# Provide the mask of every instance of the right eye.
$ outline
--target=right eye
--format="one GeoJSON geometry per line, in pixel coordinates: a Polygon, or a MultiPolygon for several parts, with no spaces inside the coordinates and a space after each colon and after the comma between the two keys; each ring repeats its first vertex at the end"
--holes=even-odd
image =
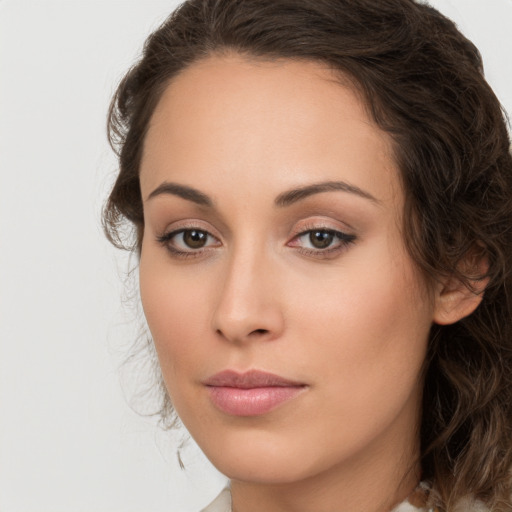
{"type": "Polygon", "coordinates": [[[185,229],[181,229],[166,233],[156,239],[169,250],[173,254],[180,256],[184,256],[197,254],[210,247],[216,247],[220,245],[220,242],[215,237],[205,230],[193,228],[189,228],[185,229]]]}

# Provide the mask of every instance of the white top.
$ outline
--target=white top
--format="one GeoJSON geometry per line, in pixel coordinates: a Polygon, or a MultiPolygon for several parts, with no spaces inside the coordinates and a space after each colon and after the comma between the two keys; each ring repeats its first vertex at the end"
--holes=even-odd
{"type": "Polygon", "coordinates": [[[200,511],[201,512],[231,512],[231,496],[229,488],[225,488],[210,505],[200,511]]]}

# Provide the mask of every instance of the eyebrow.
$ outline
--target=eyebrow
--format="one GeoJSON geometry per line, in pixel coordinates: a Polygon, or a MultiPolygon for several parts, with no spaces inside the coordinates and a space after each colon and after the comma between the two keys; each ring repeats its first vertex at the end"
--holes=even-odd
{"type": "Polygon", "coordinates": [[[164,182],[151,192],[147,198],[147,200],[151,199],[159,195],[168,194],[177,196],[202,206],[213,207],[213,201],[205,194],[191,187],[174,183],[164,182]]]}
{"type": "Polygon", "coordinates": [[[312,195],[325,192],[336,191],[348,192],[369,200],[377,204],[381,202],[372,195],[356,186],[347,183],[342,181],[328,181],[319,183],[308,185],[287,191],[279,195],[275,200],[276,206],[285,207],[304,199],[312,195]]]}
{"type": "MultiPolygon", "coordinates": [[[[340,191],[354,194],[380,205],[379,200],[369,193],[355,186],[342,181],[326,181],[289,190],[278,195],[275,200],[275,205],[279,207],[287,207],[312,195],[325,192],[336,191],[340,191]]],[[[164,182],[152,191],[147,198],[147,201],[157,196],[167,194],[177,196],[202,206],[212,208],[214,204],[211,198],[202,192],[192,187],[175,183],[168,182],[164,182]]]]}

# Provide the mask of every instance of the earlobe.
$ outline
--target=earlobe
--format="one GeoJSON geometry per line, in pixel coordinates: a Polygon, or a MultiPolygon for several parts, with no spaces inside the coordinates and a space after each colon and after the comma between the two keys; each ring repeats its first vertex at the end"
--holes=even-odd
{"type": "MultiPolygon", "coordinates": [[[[454,276],[452,276],[439,283],[436,296],[433,322],[440,325],[447,325],[452,324],[473,313],[482,301],[484,293],[489,281],[488,277],[472,279],[466,284],[454,276]]],[[[478,262],[473,265],[473,270],[477,269],[480,276],[485,275],[488,269],[488,263],[486,258],[479,258],[478,262]]]]}

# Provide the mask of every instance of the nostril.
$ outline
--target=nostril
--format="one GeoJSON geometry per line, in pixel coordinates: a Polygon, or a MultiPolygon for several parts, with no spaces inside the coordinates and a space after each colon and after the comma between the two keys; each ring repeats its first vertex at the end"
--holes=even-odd
{"type": "MultiPolygon", "coordinates": [[[[247,340],[253,337],[260,337],[268,334],[270,331],[266,329],[256,329],[251,331],[247,334],[246,335],[241,337],[240,339],[246,338],[247,340]]],[[[222,329],[217,329],[216,331],[217,335],[218,335],[227,339],[238,339],[234,334],[231,338],[227,336],[226,336],[222,329]]]]}

